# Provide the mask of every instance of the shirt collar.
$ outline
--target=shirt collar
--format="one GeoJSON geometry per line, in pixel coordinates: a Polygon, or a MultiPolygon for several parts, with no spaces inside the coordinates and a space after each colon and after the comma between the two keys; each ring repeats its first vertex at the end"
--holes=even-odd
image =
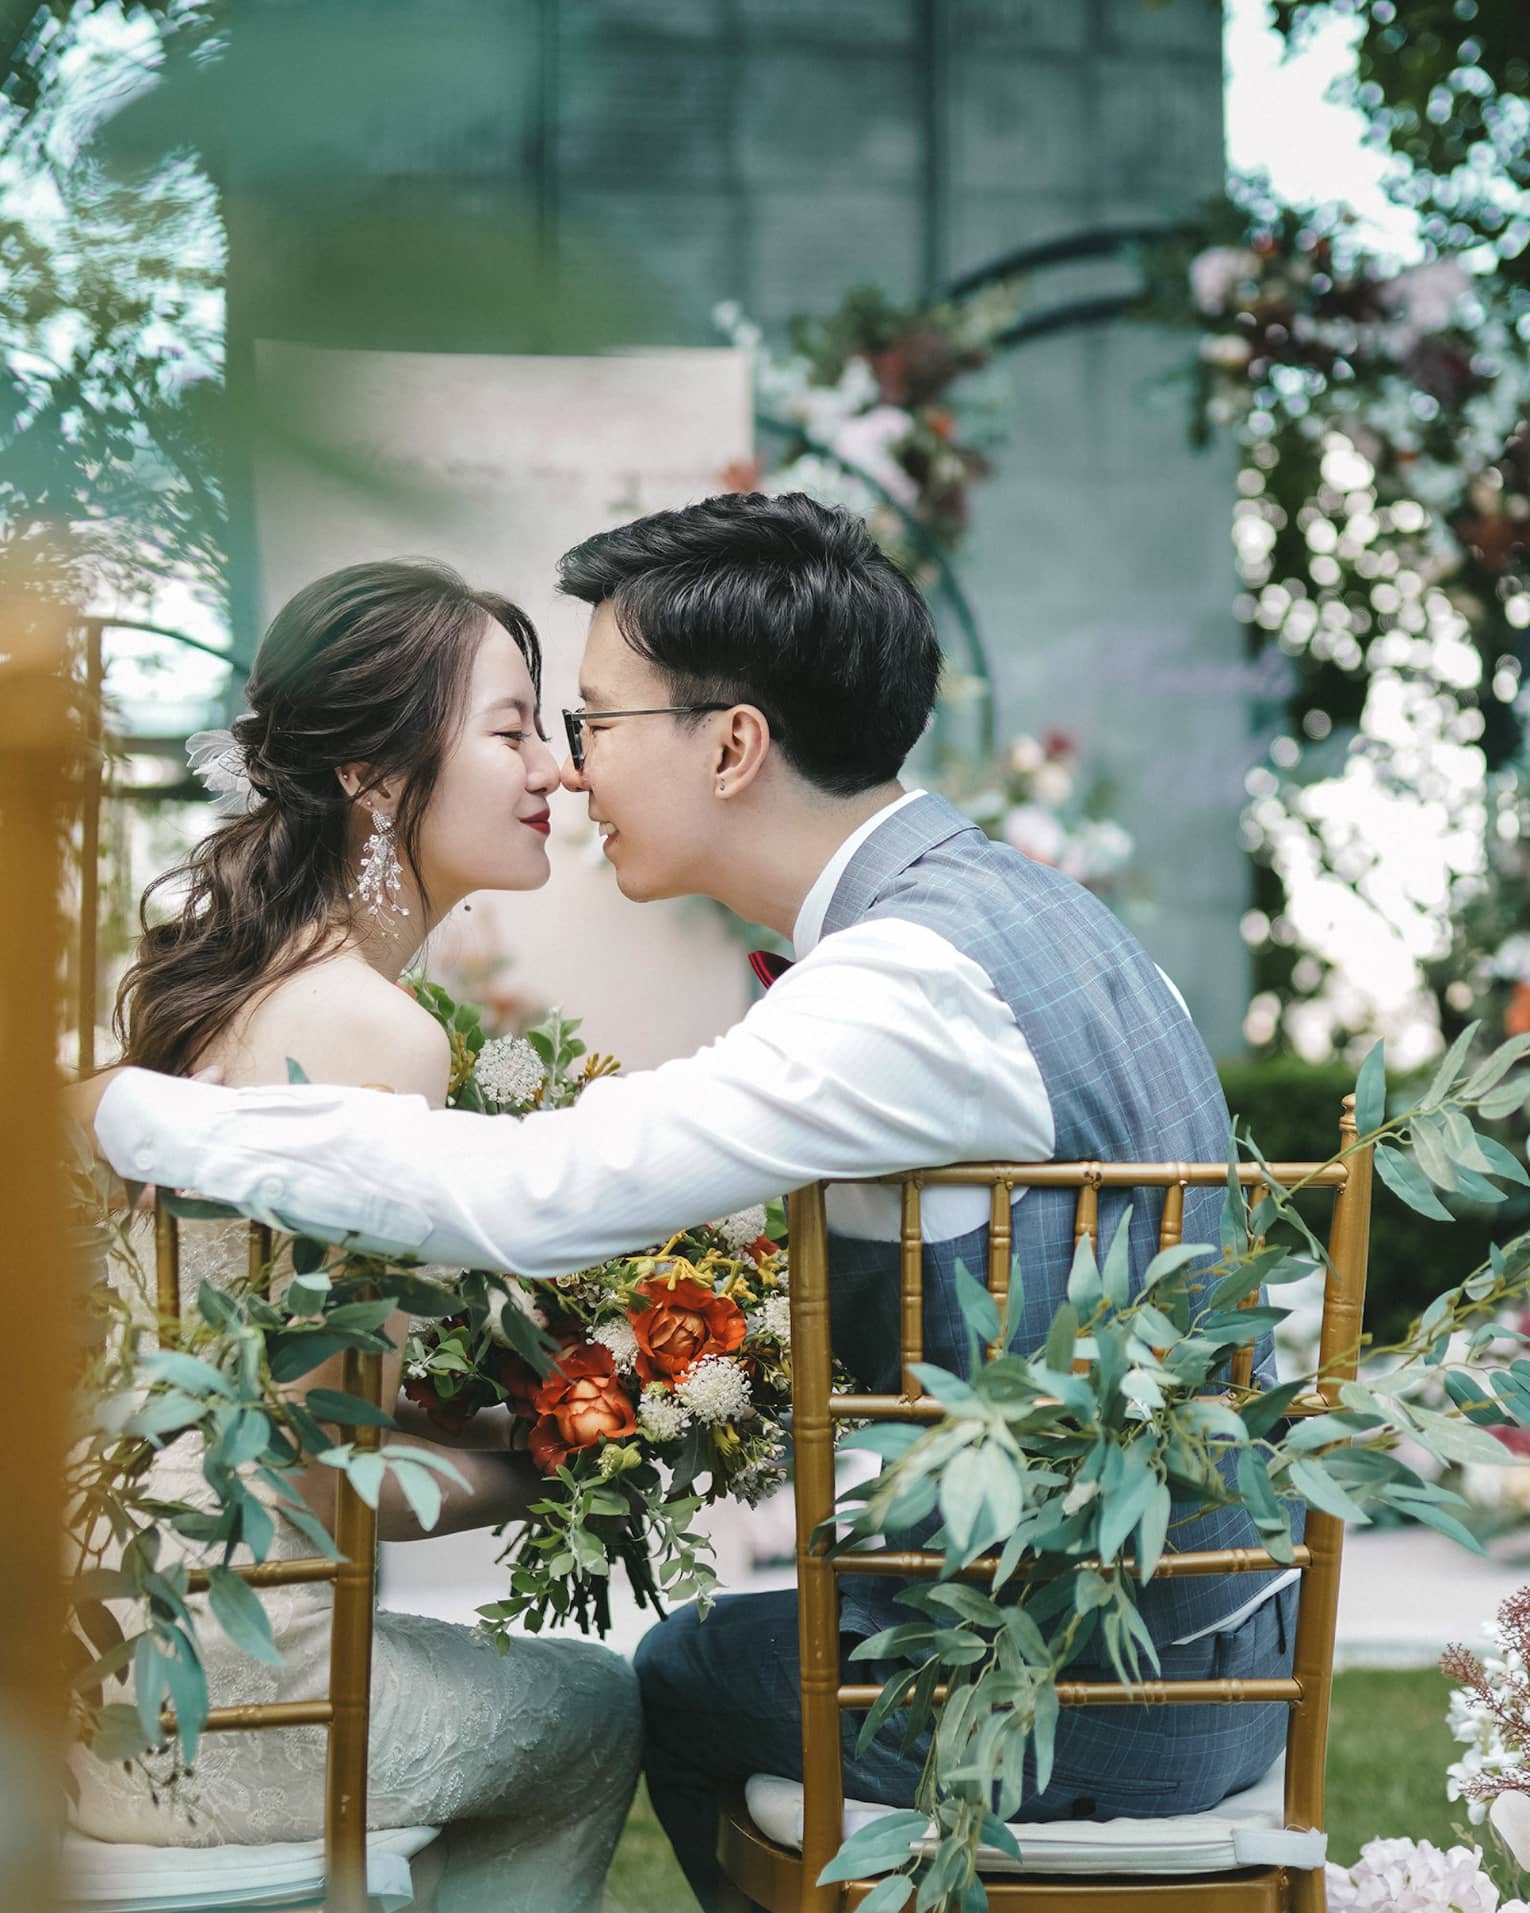
{"type": "Polygon", "coordinates": [[[920,788],[905,792],[862,823],[839,847],[815,880],[801,906],[794,927],[792,939],[795,959],[799,960],[807,955],[821,940],[823,922],[841,877],[856,853],[871,834],[892,814],[927,793],[920,788]]]}

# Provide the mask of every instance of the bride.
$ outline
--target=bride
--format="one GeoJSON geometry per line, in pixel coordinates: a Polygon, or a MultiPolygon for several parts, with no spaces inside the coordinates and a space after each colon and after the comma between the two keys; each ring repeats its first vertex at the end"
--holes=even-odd
{"type": "MultiPolygon", "coordinates": [[[[163,883],[186,892],[176,915],[147,929],[117,1002],[126,1061],[181,1075],[216,1067],[235,1086],[286,1082],[290,1056],[314,1083],[382,1085],[443,1103],[450,1073],[446,1033],[396,982],[432,926],[473,889],[532,890],[548,881],[548,799],[559,773],[539,725],[540,651],[532,626],[516,607],[432,563],[354,565],[307,586],[279,612],[260,646],[237,727],[235,810],[163,883]]],[[[505,1656],[470,1628],[386,1611],[376,1617],[368,1824],[446,1826],[416,1867],[436,1858],[440,1913],[514,1907],[520,1913],[594,1913],[637,1778],[641,1723],[629,1665],[597,1645],[520,1637],[505,1656]]],[[[323,1730],[209,1736],[192,1771],[162,1790],[150,1774],[77,1757],[79,1830],[109,1842],[201,1845],[306,1839],[322,1831],[323,1730]]],[[[264,1594],[284,1665],[260,1668],[205,1626],[201,1635],[213,1704],[303,1697],[324,1688],[330,1590],[300,1585],[264,1594]]],[[[469,1486],[448,1483],[436,1534],[496,1524],[523,1514],[538,1485],[524,1457],[480,1444],[497,1438],[483,1416],[451,1454],[469,1486]]],[[[246,1269],[243,1224],[188,1231],[181,1281],[189,1305],[202,1278],[231,1285],[246,1269]]],[[[198,1466],[169,1447],[154,1464],[167,1498],[206,1497],[198,1466]]],[[[379,1510],[382,1539],[421,1538],[390,1476],[379,1510]]],[[[333,1470],[314,1465],[299,1481],[307,1502],[327,1525],[333,1520],[333,1470]]],[[[311,1553],[311,1544],[280,1519],[272,1557],[311,1553]]],[[[338,1357],[303,1380],[305,1386],[340,1387],[338,1357]]],[[[385,1360],[385,1401],[399,1394],[399,1357],[385,1360]]],[[[387,1327],[397,1349],[408,1323],[399,1315],[387,1327]]]]}

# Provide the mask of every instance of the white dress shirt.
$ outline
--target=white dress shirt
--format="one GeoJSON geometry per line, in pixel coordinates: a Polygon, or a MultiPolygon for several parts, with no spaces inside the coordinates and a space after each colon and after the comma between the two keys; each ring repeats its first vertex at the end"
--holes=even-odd
{"type": "MultiPolygon", "coordinates": [[[[1030,1048],[984,972],[933,931],[901,920],[865,921],[822,939],[822,920],[845,865],[891,805],[843,843],[803,901],[793,937],[799,960],[733,1028],[691,1057],[591,1085],[572,1109],[536,1113],[517,1123],[428,1107],[420,1098],[320,1086],[231,1089],[128,1069],[105,1093],[95,1123],[102,1150],[122,1175],[188,1189],[323,1231],[340,1229],[382,1249],[408,1249],[436,1262],[511,1269],[548,1278],[825,1177],[847,1178],[975,1158],[1047,1159],[1055,1136],[1050,1105],[1030,1048]]],[[[854,1234],[897,1237],[897,1191],[835,1190],[835,1227],[854,1234]]],[[[945,1239],[987,1219],[983,1192],[935,1190],[924,1205],[928,1239],[945,1239]]]]}

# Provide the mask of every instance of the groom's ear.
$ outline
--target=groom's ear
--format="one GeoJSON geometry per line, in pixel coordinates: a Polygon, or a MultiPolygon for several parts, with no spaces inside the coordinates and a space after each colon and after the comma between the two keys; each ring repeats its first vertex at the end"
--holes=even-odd
{"type": "Polygon", "coordinates": [[[769,755],[772,740],[768,720],[756,706],[740,704],[723,713],[714,736],[715,748],[714,779],[717,796],[736,797],[749,788],[761,772],[769,755]]]}

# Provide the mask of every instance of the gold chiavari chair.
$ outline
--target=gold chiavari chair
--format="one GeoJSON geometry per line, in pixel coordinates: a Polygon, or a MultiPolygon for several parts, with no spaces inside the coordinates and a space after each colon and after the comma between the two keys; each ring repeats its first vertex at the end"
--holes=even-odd
{"type": "MultiPolygon", "coordinates": [[[[336,1474],[335,1534],[339,1561],[318,1555],[235,1567],[235,1572],[254,1589],[327,1582],[333,1584],[328,1694],[302,1700],[214,1707],[204,1723],[204,1732],[248,1732],[317,1725],[327,1728],[322,1885],[302,1877],[312,1866],[293,1849],[274,1850],[256,1847],[164,1848],[153,1853],[154,1878],[142,1895],[106,1893],[108,1904],[138,1913],[173,1907],[177,1913],[203,1913],[203,1909],[256,1906],[292,1913],[321,1904],[327,1913],[368,1913],[367,1768],[376,1577],[377,1516],[340,1471],[336,1474]],[[270,1875],[261,1897],[251,1895],[250,1875],[270,1875]]],[[[179,1222],[161,1200],[155,1211],[156,1301],[165,1340],[178,1340],[181,1317],[179,1222]]],[[[381,1407],[382,1355],[349,1350],[343,1356],[342,1390],[381,1407]]],[[[101,1896],[90,1883],[106,1863],[109,1846],[74,1841],[71,1906],[101,1905],[101,1896]],[[99,1846],[103,1851],[82,1867],[81,1853],[99,1846]]],[[[437,1829],[415,1828],[373,1835],[373,1845],[396,1861],[408,1859],[434,1839],[437,1829]]],[[[249,1271],[257,1285],[268,1278],[272,1257],[272,1231],[252,1221],[249,1236],[249,1271]]],[[[353,1436],[357,1449],[376,1449],[382,1436],[378,1426],[358,1425],[353,1436]]],[[[206,1591],[207,1575],[191,1571],[190,1592],[206,1591]]],[[[167,1734],[175,1730],[174,1714],[166,1709],[160,1721],[167,1734]]],[[[425,1902],[417,1897],[411,1904],[425,1913],[425,1902]]]]}
{"type": "MultiPolygon", "coordinates": [[[[901,1185],[902,1396],[836,1395],[831,1384],[824,1184],[812,1184],[791,1197],[793,1394],[803,1762],[802,1787],[760,1776],[724,1805],[719,1838],[725,1913],[744,1913],[753,1901],[775,1913],[834,1913],[861,1905],[877,1883],[870,1879],[820,1886],[817,1875],[840,1846],[844,1824],[840,1715],[869,1708],[881,1689],[840,1681],[837,1576],[847,1573],[933,1578],[942,1557],[913,1551],[827,1553],[835,1502],[833,1424],[844,1419],[935,1422],[945,1411],[920,1389],[912,1367],[922,1359],[922,1188],[986,1184],[993,1190],[988,1285],[1003,1311],[1011,1260],[1010,1206],[1014,1189],[1032,1187],[1077,1189],[1075,1236],[1096,1239],[1100,1189],[1164,1189],[1160,1245],[1180,1240],[1186,1188],[1223,1184],[1227,1163],[971,1163],[875,1179],[901,1185]]],[[[1254,1865],[1237,1863],[1237,1840],[1208,1861],[1209,1841],[1185,1849],[1202,1854],[1202,1866],[1165,1876],[1162,1849],[1134,1874],[1128,1850],[1109,1840],[1065,1874],[1049,1863],[1017,1873],[1009,1862],[983,1875],[992,1913],[1117,1913],[1326,1913],[1322,1845],[1324,1777],[1343,1522],[1312,1509],[1293,1561],[1303,1575],[1290,1678],[1123,1683],[1062,1681],[1057,1690],[1063,1706],[1281,1702],[1289,1707],[1282,1804],[1277,1795],[1261,1838],[1243,1842],[1281,1855],[1254,1865]]],[[[1270,1166],[1283,1185],[1300,1181],[1334,1191],[1320,1349],[1321,1392],[1292,1405],[1290,1415],[1321,1413],[1356,1372],[1368,1257],[1371,1151],[1357,1148],[1352,1096],[1339,1124],[1344,1159],[1335,1164],[1285,1163],[1270,1166]]],[[[1267,1572],[1283,1566],[1261,1548],[1165,1553],[1158,1576],[1267,1572]]],[[[1245,1163],[1240,1180],[1258,1192],[1264,1171],[1245,1163]]],[[[974,1563],[967,1576],[979,1581],[994,1571],[994,1559],[974,1563]]],[[[1187,1829],[1223,1814],[1225,1805],[1184,1821],[1187,1829]]],[[[1233,1378],[1249,1383],[1251,1353],[1233,1378]]],[[[1024,1855],[1029,1830],[1020,1825],[1015,1829],[1024,1855]]]]}

